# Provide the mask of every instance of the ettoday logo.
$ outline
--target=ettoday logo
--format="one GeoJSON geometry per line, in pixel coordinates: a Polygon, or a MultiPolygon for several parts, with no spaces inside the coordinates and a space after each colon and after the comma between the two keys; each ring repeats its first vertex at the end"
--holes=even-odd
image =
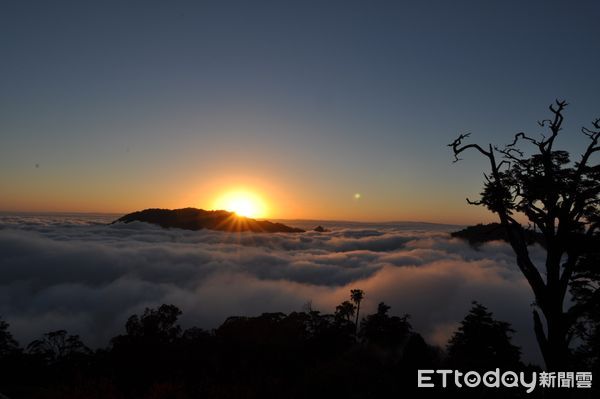
{"type": "Polygon", "coordinates": [[[446,388],[450,383],[459,388],[465,387],[474,388],[483,385],[490,388],[524,388],[527,393],[531,393],[536,387],[549,388],[591,388],[592,378],[592,372],[539,372],[531,372],[531,373],[508,371],[501,372],[498,367],[494,370],[488,371],[482,374],[476,371],[471,371],[463,372],[456,370],[445,369],[435,370],[418,370],[418,377],[417,384],[419,388],[432,388],[438,386],[446,388]]]}

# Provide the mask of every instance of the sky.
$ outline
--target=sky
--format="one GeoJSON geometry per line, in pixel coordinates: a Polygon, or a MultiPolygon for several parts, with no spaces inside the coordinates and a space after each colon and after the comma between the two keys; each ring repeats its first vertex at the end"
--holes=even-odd
{"type": "Polygon", "coordinates": [[[448,144],[461,132],[470,131],[475,142],[507,144],[516,132],[541,133],[536,121],[548,117],[547,106],[558,97],[570,102],[559,144],[576,153],[585,143],[578,129],[600,115],[600,40],[600,3],[593,1],[451,1],[51,1],[1,1],[0,5],[0,210],[123,213],[151,207],[174,208],[189,206],[211,209],[219,197],[234,189],[258,194],[267,208],[264,217],[376,221],[411,220],[464,224],[494,219],[484,210],[465,204],[480,191],[485,163],[474,152],[455,165],[448,144]]]}

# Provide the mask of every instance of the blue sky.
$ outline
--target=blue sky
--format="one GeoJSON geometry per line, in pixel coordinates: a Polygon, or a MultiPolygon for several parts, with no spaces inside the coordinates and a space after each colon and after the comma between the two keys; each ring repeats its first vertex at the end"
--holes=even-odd
{"type": "Polygon", "coordinates": [[[505,143],[518,131],[539,132],[536,121],[547,117],[547,105],[557,97],[570,101],[561,144],[573,152],[585,144],[577,129],[600,115],[599,2],[517,1],[488,2],[476,1],[230,1],[208,2],[176,1],[4,1],[0,6],[0,191],[0,210],[59,210],[122,212],[148,207],[208,206],[224,189],[241,187],[258,192],[270,205],[272,217],[371,220],[419,220],[458,222],[490,218],[484,211],[466,205],[463,198],[476,195],[481,185],[483,161],[474,154],[455,165],[447,145],[459,132],[471,131],[474,141],[505,143]]]}

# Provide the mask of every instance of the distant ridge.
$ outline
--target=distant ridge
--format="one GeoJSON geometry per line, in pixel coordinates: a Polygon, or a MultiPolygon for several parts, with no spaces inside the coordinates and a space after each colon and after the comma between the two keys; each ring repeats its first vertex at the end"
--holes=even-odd
{"type": "Polygon", "coordinates": [[[288,226],[281,223],[274,223],[267,221],[260,221],[250,218],[239,216],[234,213],[223,210],[210,211],[193,208],[185,208],[181,209],[148,209],[127,214],[111,223],[128,223],[136,221],[144,222],[154,224],[166,228],[177,228],[189,230],[199,230],[203,229],[232,232],[241,232],[246,231],[268,233],[282,232],[291,233],[304,232],[304,230],[288,226]]]}
{"type": "MultiPolygon", "coordinates": [[[[478,245],[486,242],[498,240],[508,242],[508,237],[505,228],[498,223],[492,223],[488,224],[479,224],[474,226],[470,226],[459,231],[450,233],[452,237],[468,240],[471,245],[478,245]]],[[[541,233],[530,230],[525,230],[524,232],[526,240],[528,244],[538,243],[543,246],[545,245],[543,237],[541,233]]]]}

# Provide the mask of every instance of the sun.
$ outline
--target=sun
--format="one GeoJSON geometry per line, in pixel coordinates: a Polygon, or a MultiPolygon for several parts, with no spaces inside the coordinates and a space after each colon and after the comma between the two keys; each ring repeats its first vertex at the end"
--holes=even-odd
{"type": "Polygon", "coordinates": [[[221,209],[236,213],[236,215],[253,218],[260,218],[266,216],[266,207],[264,201],[255,193],[247,191],[232,191],[224,194],[217,198],[214,205],[214,209],[221,209]]]}

